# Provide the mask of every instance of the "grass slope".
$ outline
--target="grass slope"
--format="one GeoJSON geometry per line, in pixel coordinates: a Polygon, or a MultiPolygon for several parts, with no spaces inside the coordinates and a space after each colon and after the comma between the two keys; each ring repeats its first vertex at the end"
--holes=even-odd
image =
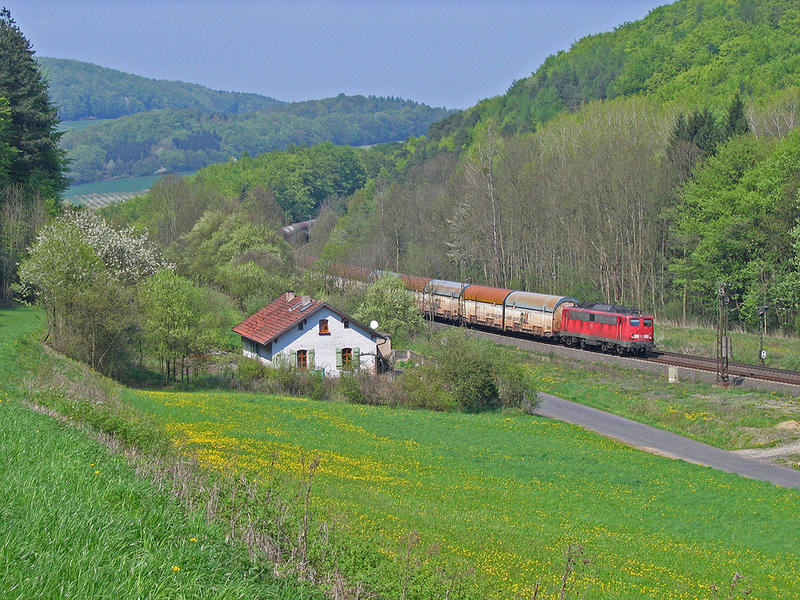
{"type": "Polygon", "coordinates": [[[0,312],[0,482],[0,598],[15,599],[50,598],[107,598],[116,600],[144,598],[296,599],[309,597],[297,583],[267,579],[253,569],[246,552],[235,551],[223,541],[224,534],[198,514],[187,514],[172,497],[158,492],[135,474],[124,458],[110,455],[106,448],[79,430],[21,406],[26,394],[14,384],[21,370],[14,359],[16,341],[40,325],[40,312],[22,308],[0,312]]]}
{"type": "Polygon", "coordinates": [[[586,598],[710,598],[712,583],[725,584],[736,571],[747,575],[756,598],[794,598],[800,570],[800,541],[784,534],[800,526],[800,493],[681,462],[649,455],[567,424],[520,414],[465,415],[407,411],[238,393],[127,391],[127,401],[158,416],[174,436],[190,440],[203,464],[265,476],[277,468],[297,476],[302,456],[319,455],[322,459],[315,482],[315,492],[331,514],[340,514],[361,530],[381,532],[385,553],[401,553],[408,536],[418,532],[423,546],[442,553],[434,559],[476,570],[470,582],[481,597],[506,598],[528,596],[539,578],[552,588],[559,578],[563,551],[568,544],[580,543],[593,561],[580,585],[587,588],[586,598]]]}

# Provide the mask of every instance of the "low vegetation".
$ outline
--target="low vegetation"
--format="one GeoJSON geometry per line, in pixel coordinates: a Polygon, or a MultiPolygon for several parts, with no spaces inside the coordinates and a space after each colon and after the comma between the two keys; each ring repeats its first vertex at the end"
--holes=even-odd
{"type": "Polygon", "coordinates": [[[529,394],[523,370],[505,361],[502,353],[494,347],[456,332],[436,336],[426,347],[430,353],[424,365],[414,365],[399,374],[389,374],[378,377],[354,370],[337,379],[324,379],[320,373],[311,373],[292,369],[267,367],[255,360],[240,358],[235,380],[242,388],[276,394],[307,397],[317,400],[333,400],[358,404],[379,405],[399,408],[476,413],[499,408],[506,408],[532,410],[538,404],[535,395],[529,394]]]}

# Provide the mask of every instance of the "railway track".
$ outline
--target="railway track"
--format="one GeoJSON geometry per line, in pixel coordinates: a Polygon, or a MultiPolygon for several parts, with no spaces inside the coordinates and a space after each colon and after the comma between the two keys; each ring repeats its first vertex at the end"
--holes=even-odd
{"type": "MultiPolygon", "coordinates": [[[[729,376],[733,378],[739,377],[757,379],[779,383],[800,386],[800,372],[785,370],[758,365],[736,362],[729,362],[728,371],[729,376]]],[[[716,359],[669,352],[656,351],[653,355],[643,359],[652,362],[712,372],[717,372],[717,363],[716,359]]]]}
{"type": "MultiPolygon", "coordinates": [[[[678,367],[711,373],[716,373],[717,367],[716,359],[670,352],[657,351],[648,356],[621,356],[614,354],[603,353],[597,350],[570,348],[554,341],[534,338],[525,334],[498,331],[487,328],[472,326],[468,330],[479,333],[505,345],[516,345],[522,342],[527,348],[540,351],[563,350],[565,354],[573,357],[584,356],[601,359],[607,357],[615,362],[622,361],[635,364],[643,362],[678,367]]],[[[728,373],[731,381],[735,384],[742,379],[756,380],[800,387],[800,372],[738,362],[729,362],[728,373]]],[[[460,327],[452,322],[437,321],[437,326],[460,327]]]]}

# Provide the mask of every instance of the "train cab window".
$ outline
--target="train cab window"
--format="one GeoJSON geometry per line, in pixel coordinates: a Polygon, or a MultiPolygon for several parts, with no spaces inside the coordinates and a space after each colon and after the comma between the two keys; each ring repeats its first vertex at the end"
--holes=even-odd
{"type": "Polygon", "coordinates": [[[590,313],[589,316],[589,321],[591,322],[595,322],[595,315],[594,313],[590,313]]]}
{"type": "Polygon", "coordinates": [[[636,327],[640,326],[640,319],[636,318],[631,318],[630,322],[631,326],[636,327]]]}
{"type": "Polygon", "coordinates": [[[644,319],[643,321],[643,325],[646,327],[651,327],[653,323],[652,320],[653,319],[644,319]]]}

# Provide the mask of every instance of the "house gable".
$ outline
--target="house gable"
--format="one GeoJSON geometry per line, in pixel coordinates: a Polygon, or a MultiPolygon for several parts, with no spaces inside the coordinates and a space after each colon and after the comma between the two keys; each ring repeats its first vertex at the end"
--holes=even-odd
{"type": "Polygon", "coordinates": [[[345,358],[356,356],[361,368],[374,370],[378,363],[378,341],[385,340],[383,336],[326,303],[306,299],[305,306],[289,295],[284,295],[237,326],[233,330],[242,336],[244,355],[275,366],[295,366],[304,362],[308,368],[323,371],[326,375],[339,376],[345,358]],[[299,362],[297,357],[299,350],[303,353],[299,362]]]}

